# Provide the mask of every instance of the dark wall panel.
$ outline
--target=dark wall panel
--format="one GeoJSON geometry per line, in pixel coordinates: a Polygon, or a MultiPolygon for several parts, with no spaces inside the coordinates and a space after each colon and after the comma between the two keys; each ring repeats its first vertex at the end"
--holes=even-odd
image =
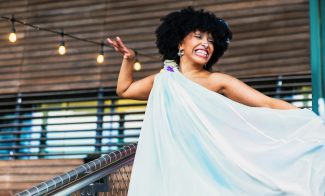
{"type": "MultiPolygon", "coordinates": [[[[300,73],[309,73],[309,23],[308,0],[202,0],[198,1],[160,0],[155,1],[147,0],[125,0],[121,1],[109,0],[61,0],[57,1],[43,0],[17,0],[15,1],[0,1],[0,10],[1,16],[9,16],[13,13],[20,20],[37,25],[59,31],[62,27],[66,33],[99,42],[107,37],[114,37],[119,35],[129,47],[134,48],[147,56],[138,56],[144,68],[134,75],[139,78],[159,71],[162,65],[156,48],[154,31],[160,23],[159,19],[171,11],[190,5],[199,8],[204,8],[227,20],[234,34],[234,37],[226,54],[215,67],[215,71],[222,71],[238,77],[300,73]]],[[[44,31],[39,31],[22,25],[16,24],[18,39],[17,43],[11,44],[7,39],[11,24],[0,18],[0,94],[21,92],[47,91],[92,88],[103,86],[115,86],[121,60],[121,55],[116,53],[109,48],[105,47],[105,62],[101,64],[96,64],[96,57],[99,50],[99,46],[66,37],[67,54],[63,56],[58,55],[57,50],[60,36],[44,31]]]]}

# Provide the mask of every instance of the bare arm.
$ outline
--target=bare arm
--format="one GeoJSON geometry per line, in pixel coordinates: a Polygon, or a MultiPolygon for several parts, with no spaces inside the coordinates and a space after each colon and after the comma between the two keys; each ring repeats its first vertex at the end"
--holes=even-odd
{"type": "Polygon", "coordinates": [[[258,107],[266,107],[276,109],[298,109],[297,107],[289,103],[282,100],[269,97],[258,91],[250,87],[244,83],[237,79],[231,76],[224,74],[217,74],[219,75],[215,77],[222,83],[222,89],[220,92],[229,98],[240,103],[251,106],[258,107]]]}
{"type": "Polygon", "coordinates": [[[116,92],[119,97],[126,98],[143,100],[147,100],[149,96],[151,89],[153,85],[154,77],[156,75],[151,75],[140,80],[136,81],[134,81],[133,76],[133,65],[135,62],[135,52],[124,45],[122,41],[118,36],[115,41],[108,38],[107,40],[109,44],[111,44],[117,52],[119,52],[123,55],[123,59],[121,67],[118,78],[116,92]]]}

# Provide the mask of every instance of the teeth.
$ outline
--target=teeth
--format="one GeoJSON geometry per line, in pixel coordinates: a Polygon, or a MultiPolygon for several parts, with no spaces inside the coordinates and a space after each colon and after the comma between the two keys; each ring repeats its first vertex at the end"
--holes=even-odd
{"type": "Polygon", "coordinates": [[[199,50],[194,51],[199,54],[201,54],[207,56],[208,55],[207,52],[208,51],[202,50],[199,49],[199,50]]]}

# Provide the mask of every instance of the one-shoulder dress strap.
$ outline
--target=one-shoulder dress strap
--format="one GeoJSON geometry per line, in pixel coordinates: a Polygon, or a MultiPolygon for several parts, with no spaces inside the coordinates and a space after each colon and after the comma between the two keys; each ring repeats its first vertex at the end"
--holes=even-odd
{"type": "Polygon", "coordinates": [[[164,70],[172,72],[174,72],[175,69],[178,69],[178,64],[173,60],[165,60],[164,63],[164,70]]]}

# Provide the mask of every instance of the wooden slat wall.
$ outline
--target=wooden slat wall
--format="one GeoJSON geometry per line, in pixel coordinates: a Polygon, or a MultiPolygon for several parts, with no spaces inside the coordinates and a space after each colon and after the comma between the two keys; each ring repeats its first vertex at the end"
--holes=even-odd
{"type": "Polygon", "coordinates": [[[37,160],[20,160],[0,161],[0,196],[7,196],[14,195],[19,192],[32,187],[42,182],[50,179],[57,175],[67,172],[84,163],[82,159],[41,159],[37,160]]]}
{"type": "MultiPolygon", "coordinates": [[[[155,44],[155,38],[154,31],[159,23],[159,19],[171,11],[190,5],[208,10],[227,20],[233,32],[234,36],[229,49],[217,66],[215,70],[225,72],[235,76],[250,76],[298,73],[309,73],[309,23],[308,0],[202,0],[198,1],[178,0],[99,0],[95,1],[87,0],[60,0],[56,1],[44,0],[19,0],[15,1],[0,1],[0,11],[1,15],[9,16],[13,13],[24,21],[57,30],[64,28],[66,33],[70,33],[76,36],[96,41],[100,41],[109,36],[114,37],[118,35],[123,38],[128,46],[136,49],[141,53],[152,56],[152,58],[140,56],[143,67],[142,71],[135,73],[138,78],[160,71],[161,65],[155,44]]],[[[18,42],[12,45],[7,39],[11,23],[0,20],[0,94],[6,94],[10,93],[78,89],[92,88],[102,86],[115,86],[122,56],[105,47],[105,63],[101,65],[96,64],[96,57],[100,47],[95,45],[66,38],[67,53],[64,57],[57,54],[57,48],[60,37],[44,31],[39,31],[17,24],[18,42]]]]}

